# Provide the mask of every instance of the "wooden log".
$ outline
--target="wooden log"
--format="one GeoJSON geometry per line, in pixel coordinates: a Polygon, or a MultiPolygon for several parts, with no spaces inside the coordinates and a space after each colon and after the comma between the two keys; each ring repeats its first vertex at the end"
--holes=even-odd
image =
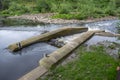
{"type": "Polygon", "coordinates": [[[66,28],[61,28],[57,30],[50,32],[46,32],[48,33],[41,34],[37,36],[32,37],[28,39],[24,40],[20,42],[15,43],[8,46],[8,50],[9,49],[12,51],[17,51],[25,47],[38,42],[47,41],[53,38],[60,37],[60,36],[64,36],[76,33],[83,32],[88,30],[88,28],[80,27],[64,27],[66,28]]]}

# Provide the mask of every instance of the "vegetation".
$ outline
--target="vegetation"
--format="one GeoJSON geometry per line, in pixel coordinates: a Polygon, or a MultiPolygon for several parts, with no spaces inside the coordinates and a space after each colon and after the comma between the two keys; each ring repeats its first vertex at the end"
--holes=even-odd
{"type": "Polygon", "coordinates": [[[58,13],[57,15],[53,16],[53,18],[57,18],[72,19],[83,19],[94,18],[98,18],[106,16],[120,16],[120,0],[0,0],[0,14],[4,16],[15,15],[19,15],[27,13],[46,13],[51,12],[58,13]]]}
{"type": "MultiPolygon", "coordinates": [[[[117,27],[116,27],[118,31],[119,32],[116,32],[120,34],[120,20],[117,24],[117,27]]],[[[119,38],[120,40],[120,37],[119,38]]]]}
{"type": "Polygon", "coordinates": [[[40,24],[38,25],[43,25],[45,24],[34,21],[22,19],[4,19],[4,17],[2,21],[1,19],[1,22],[2,26],[14,26],[18,25],[17,26],[22,25],[26,26],[24,25],[29,26],[27,25],[31,26],[32,24],[32,26],[40,24]]]}
{"type": "Polygon", "coordinates": [[[85,48],[81,47],[77,50],[77,54],[78,58],[73,61],[72,61],[67,64],[63,66],[59,66],[56,68],[51,70],[48,74],[48,75],[41,79],[37,79],[40,80],[116,80],[116,68],[119,64],[119,62],[115,60],[110,56],[105,53],[104,48],[103,46],[92,46],[91,49],[91,51],[86,51],[85,48]]]}
{"type": "MultiPolygon", "coordinates": [[[[116,29],[117,27],[117,33],[120,34],[120,22],[118,22],[116,29]]],[[[120,37],[117,38],[120,40],[120,37]]],[[[120,57],[120,53],[119,51],[119,55],[120,57]]]]}

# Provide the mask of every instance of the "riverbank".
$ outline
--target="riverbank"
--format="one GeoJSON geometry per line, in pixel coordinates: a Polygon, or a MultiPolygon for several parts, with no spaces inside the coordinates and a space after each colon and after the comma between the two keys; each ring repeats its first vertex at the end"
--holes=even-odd
{"type": "MultiPolygon", "coordinates": [[[[93,45],[89,47],[90,49],[88,50],[86,46],[82,46],[80,47],[76,50],[75,50],[74,54],[75,56],[68,60],[67,64],[63,64],[63,62],[61,66],[61,64],[55,68],[51,69],[46,75],[41,78],[37,79],[40,80],[49,80],[47,79],[52,80],[115,80],[116,78],[116,68],[119,64],[119,60],[116,60],[105,51],[107,51],[105,46],[100,44],[97,44],[97,46],[95,45],[93,45]]],[[[109,45],[108,48],[111,48],[112,49],[109,45]]],[[[109,41],[108,44],[110,43],[109,41]]]]}
{"type": "MultiPolygon", "coordinates": [[[[30,48],[27,48],[27,50],[25,50],[25,52],[22,50],[22,52],[24,52],[24,53],[22,53],[22,57],[25,54],[26,55],[28,53],[28,56],[29,56],[29,54],[32,56],[30,57],[31,60],[31,57],[32,57],[32,61],[33,61],[33,55],[30,54],[35,54],[35,55],[40,53],[40,50],[42,50],[45,49],[46,52],[42,52],[42,53],[48,53],[49,54],[50,52],[48,52],[47,47],[49,49],[53,47],[49,46],[48,47],[45,46],[45,48],[40,48],[40,46],[43,46],[44,45],[38,44],[39,46],[38,47],[33,46],[33,47],[30,48]],[[35,50],[38,50],[37,53],[36,52],[35,50]],[[32,50],[32,51],[31,51],[32,50]]],[[[104,23],[101,23],[99,25],[96,25],[99,26],[100,29],[102,27],[104,26],[104,27],[107,27],[109,31],[109,27],[111,27],[111,29],[110,30],[116,30],[113,28],[112,27],[114,27],[115,23],[114,23],[114,25],[112,25],[113,24],[113,22],[109,21],[109,23],[106,21],[104,23]],[[101,26],[100,25],[101,24],[101,26]],[[106,24],[108,24],[106,25],[106,24]],[[111,23],[112,23],[112,24],[111,23]]],[[[44,29],[42,27],[39,28],[39,27],[36,26],[36,28],[37,30],[48,30],[49,31],[49,30],[53,30],[56,27],[50,28],[51,26],[45,27],[46,29],[44,29]],[[40,29],[40,28],[42,28],[42,29],[40,29]]],[[[23,27],[19,27],[19,29],[20,31],[23,30],[24,28],[26,28],[26,30],[31,31],[34,30],[34,27],[31,27],[32,29],[30,29],[26,27],[23,28],[23,27]]],[[[19,69],[21,72],[22,70],[24,71],[25,70],[27,69],[24,67],[23,69],[20,69],[17,67],[17,69],[19,69]]],[[[27,60],[30,61],[31,64],[34,65],[34,63],[31,63],[31,61],[27,57],[27,60]]],[[[14,31],[14,30],[12,30],[13,27],[9,27],[9,29],[11,28],[12,31],[14,31]]],[[[97,37],[97,39],[95,40],[102,39],[97,37]]],[[[30,66],[28,64],[25,63],[26,64],[25,66],[27,65],[27,66],[30,66]]],[[[20,63],[20,62],[16,62],[16,60],[14,60],[16,62],[15,65],[16,63],[20,63]]],[[[14,36],[13,34],[15,33],[13,32],[13,34],[10,35],[14,36]]],[[[95,24],[91,26],[96,26],[95,24]]],[[[40,57],[38,56],[38,59],[40,59],[40,57]]],[[[23,64],[25,61],[22,61],[23,64]]],[[[7,78],[11,79],[8,76],[7,78]]],[[[12,40],[16,40],[14,38],[12,40]]],[[[23,35],[25,35],[24,32],[23,35]]],[[[111,46],[113,48],[114,46],[111,46]]],[[[3,57],[4,59],[7,59],[3,57]]],[[[16,58],[17,60],[20,60],[16,58]]],[[[11,61],[11,60],[8,60],[8,61],[11,61]]],[[[1,64],[1,66],[4,64],[1,64]]],[[[71,70],[71,69],[68,69],[68,70],[71,70]]],[[[19,33],[17,32],[18,35],[19,33]]],[[[98,24],[97,22],[96,24],[98,24]]],[[[22,36],[23,38],[24,36],[22,36]]],[[[72,39],[73,37],[71,37],[72,39]]],[[[8,41],[8,39],[6,39],[8,41]]],[[[72,57],[74,57],[74,55],[72,57]]],[[[34,58],[35,60],[36,58],[34,58]]],[[[22,60],[24,60],[23,58],[22,60]]],[[[8,64],[7,65],[9,67],[8,64]]],[[[11,74],[13,74],[10,72],[11,74]]],[[[6,78],[5,80],[7,80],[6,78]]],[[[95,42],[95,41],[92,41],[95,42]]],[[[19,67],[22,68],[22,67],[19,67]]],[[[18,72],[16,73],[17,74],[18,72]]],[[[3,53],[5,53],[3,52],[3,53]]],[[[6,56],[8,56],[6,55],[6,56]]],[[[39,64],[37,63],[37,64],[39,64]]],[[[68,63],[68,64],[70,64],[68,63]]],[[[89,25],[90,26],[90,25],[89,25]]],[[[7,31],[8,32],[8,31],[7,31]]],[[[114,32],[114,31],[113,31],[114,32]]],[[[21,34],[21,33],[20,33],[21,34]]],[[[16,35],[16,34],[15,34],[16,35]]],[[[5,36],[4,36],[5,37],[5,36]]],[[[15,36],[16,37],[16,36],[15,36]]],[[[26,37],[26,36],[25,36],[26,37]]],[[[16,39],[17,39],[17,38],[16,39]]],[[[108,39],[107,40],[108,40],[108,39]]],[[[4,41],[4,40],[3,40],[4,41]]],[[[5,43],[5,42],[4,42],[5,43]]],[[[2,52],[1,52],[2,53],[2,52]]],[[[21,53],[20,53],[21,54],[21,53]]],[[[26,57],[25,57],[26,58],[26,57]]],[[[11,58],[12,59],[12,58],[11,58]]],[[[2,61],[2,60],[1,60],[2,61]]],[[[12,60],[13,61],[13,60],[12,60]]],[[[38,62],[38,61],[37,61],[38,62]]],[[[14,63],[14,62],[13,63],[14,63]]],[[[102,62],[101,62],[102,63],[102,62]]],[[[19,66],[19,65],[18,65],[19,66]]],[[[12,67],[13,68],[13,67],[12,67]]],[[[9,68],[8,68],[9,69],[9,68]]],[[[27,68],[28,69],[28,68],[27,68]]],[[[11,69],[12,70],[12,69],[11,69]]],[[[80,72],[80,71],[79,71],[80,72]]],[[[9,74],[9,73],[8,73],[9,74]]],[[[91,73],[92,74],[92,73],[91,73]]],[[[6,76],[6,75],[5,75],[6,76]]]]}
{"type": "Polygon", "coordinates": [[[69,20],[63,19],[54,19],[51,17],[57,14],[53,13],[43,13],[45,14],[41,13],[39,14],[26,14],[19,16],[11,16],[6,18],[11,19],[19,19],[32,20],[34,22],[42,23],[47,24],[70,24],[74,23],[78,24],[82,24],[94,22],[101,21],[111,20],[120,19],[118,17],[114,17],[112,16],[100,18],[91,19],[79,20],[73,19],[69,20]]]}

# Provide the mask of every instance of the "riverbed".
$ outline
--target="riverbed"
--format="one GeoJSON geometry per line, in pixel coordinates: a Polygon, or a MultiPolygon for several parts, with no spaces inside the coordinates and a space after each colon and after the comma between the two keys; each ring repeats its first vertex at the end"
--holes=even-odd
{"type": "MultiPolygon", "coordinates": [[[[27,38],[41,34],[46,31],[52,31],[60,28],[65,26],[74,27],[80,27],[81,25],[82,24],[46,24],[46,25],[28,26],[8,26],[0,27],[0,80],[15,80],[19,78],[25,74],[38,66],[38,61],[42,58],[44,54],[48,54],[58,49],[58,48],[44,42],[35,44],[25,48],[20,51],[16,52],[10,52],[7,48],[10,44],[21,41],[22,40],[27,39],[27,38]]],[[[85,24],[81,26],[89,27],[89,30],[105,30],[107,32],[117,33],[118,31],[116,27],[117,27],[117,22],[118,24],[119,20],[111,20],[107,21],[103,21],[91,23],[85,24]]],[[[108,37],[98,36],[94,36],[94,37],[87,41],[85,44],[90,45],[95,44],[99,42],[105,41],[107,40],[112,42],[116,42],[118,41],[118,37],[108,37]]],[[[74,34],[74,35],[63,37],[62,37],[64,41],[69,42],[77,37],[78,34],[74,34]]]]}

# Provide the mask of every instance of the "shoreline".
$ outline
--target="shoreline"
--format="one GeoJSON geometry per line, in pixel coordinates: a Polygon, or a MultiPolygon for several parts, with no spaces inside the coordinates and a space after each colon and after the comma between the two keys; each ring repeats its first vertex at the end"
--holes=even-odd
{"type": "Polygon", "coordinates": [[[54,13],[41,13],[39,14],[26,14],[18,16],[11,16],[6,18],[11,19],[21,19],[30,20],[34,22],[48,24],[74,24],[72,23],[78,24],[82,24],[94,22],[103,21],[109,20],[113,20],[120,19],[118,17],[108,16],[109,17],[98,18],[90,19],[82,20],[70,19],[72,20],[58,19],[54,19],[50,18],[54,15],[56,14],[54,13]]]}

